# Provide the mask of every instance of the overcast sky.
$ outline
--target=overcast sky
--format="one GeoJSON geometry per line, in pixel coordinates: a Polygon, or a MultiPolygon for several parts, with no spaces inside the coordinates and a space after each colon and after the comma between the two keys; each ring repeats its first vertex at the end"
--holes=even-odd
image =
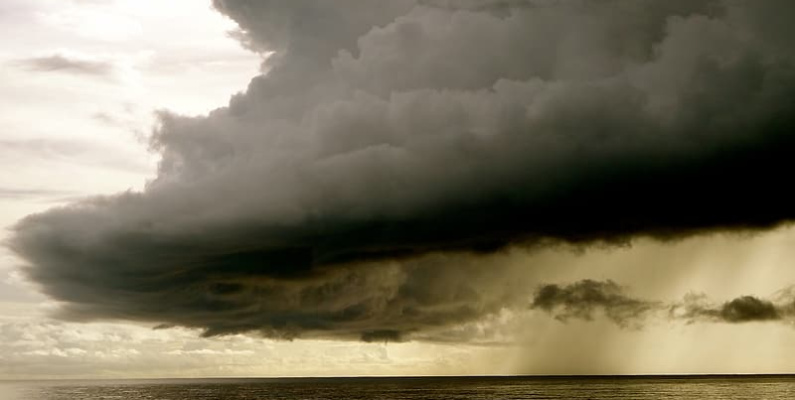
{"type": "Polygon", "coordinates": [[[265,1],[243,0],[6,0],[0,6],[0,224],[5,245],[0,251],[0,378],[575,373],[745,373],[794,372],[795,323],[795,208],[787,180],[795,144],[795,36],[791,27],[795,6],[788,0],[606,0],[523,0],[265,1]]]}

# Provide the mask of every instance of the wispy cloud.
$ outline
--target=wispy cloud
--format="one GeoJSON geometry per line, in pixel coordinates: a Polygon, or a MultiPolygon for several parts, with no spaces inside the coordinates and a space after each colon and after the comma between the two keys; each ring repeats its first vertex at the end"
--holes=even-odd
{"type": "Polygon", "coordinates": [[[112,61],[96,59],[66,54],[53,54],[51,55],[18,60],[14,63],[30,71],[43,72],[54,72],[83,75],[104,76],[110,76],[116,71],[117,67],[112,61]]]}
{"type": "Polygon", "coordinates": [[[127,148],[116,142],[105,140],[71,139],[41,138],[33,138],[31,139],[9,140],[0,140],[0,154],[10,159],[15,159],[30,163],[47,163],[60,162],[77,165],[93,165],[106,167],[119,170],[145,173],[150,171],[151,167],[140,155],[138,148],[127,148]]]}
{"type": "Polygon", "coordinates": [[[77,193],[70,191],[64,191],[49,189],[14,188],[12,187],[0,187],[0,199],[15,199],[19,200],[24,199],[40,199],[61,198],[69,196],[73,196],[77,193]]]}

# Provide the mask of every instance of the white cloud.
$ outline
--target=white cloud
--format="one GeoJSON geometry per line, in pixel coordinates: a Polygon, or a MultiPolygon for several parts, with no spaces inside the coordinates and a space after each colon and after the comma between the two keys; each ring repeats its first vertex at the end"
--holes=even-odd
{"type": "Polygon", "coordinates": [[[71,32],[88,39],[112,42],[124,41],[132,39],[143,34],[143,27],[140,22],[130,16],[102,10],[74,6],[76,7],[52,12],[43,12],[39,14],[39,22],[53,27],[71,32]]]}
{"type": "MultiPolygon", "coordinates": [[[[210,9],[210,2],[180,0],[165,2],[152,0],[118,1],[5,0],[0,3],[0,23],[4,31],[0,59],[0,135],[0,240],[5,240],[6,229],[23,216],[87,194],[109,193],[143,185],[153,172],[155,159],[142,139],[154,124],[153,110],[167,107],[194,115],[208,111],[245,86],[258,67],[260,57],[245,50],[225,34],[234,24],[210,9]]],[[[124,360],[155,356],[157,352],[145,355],[133,346],[143,343],[170,343],[179,339],[172,333],[142,329],[107,326],[101,328],[59,324],[46,320],[42,307],[30,308],[45,298],[20,277],[20,260],[0,249],[0,331],[4,344],[0,344],[1,374],[93,374],[115,359],[117,373],[124,371],[124,360]],[[52,361],[51,365],[38,372],[35,367],[52,361]]]]}
{"type": "Polygon", "coordinates": [[[7,378],[57,377],[72,378],[111,377],[159,377],[308,375],[434,373],[450,361],[443,353],[468,362],[482,355],[482,349],[452,346],[405,344],[393,345],[314,341],[302,342],[277,342],[244,336],[233,336],[211,339],[201,339],[192,331],[180,329],[156,330],[144,326],[109,324],[76,324],[37,319],[8,320],[0,318],[0,376],[7,378]]]}

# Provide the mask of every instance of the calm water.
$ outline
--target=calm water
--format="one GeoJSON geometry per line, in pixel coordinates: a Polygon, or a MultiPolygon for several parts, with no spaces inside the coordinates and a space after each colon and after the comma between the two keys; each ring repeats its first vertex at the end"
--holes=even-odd
{"type": "Polygon", "coordinates": [[[351,400],[362,399],[754,399],[795,399],[795,376],[756,376],[752,377],[589,377],[582,378],[562,377],[467,377],[445,378],[341,378],[319,379],[228,379],[204,380],[112,381],[6,382],[0,384],[0,400],[18,400],[143,399],[156,400],[213,399],[326,399],[330,400],[347,399],[351,400]]]}

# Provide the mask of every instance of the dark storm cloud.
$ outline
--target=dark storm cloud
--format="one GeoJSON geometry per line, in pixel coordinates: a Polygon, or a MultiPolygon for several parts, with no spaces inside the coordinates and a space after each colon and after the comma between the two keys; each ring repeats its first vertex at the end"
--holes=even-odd
{"type": "Polygon", "coordinates": [[[760,321],[777,321],[792,316],[788,308],[791,304],[777,305],[771,301],[751,296],[742,296],[718,305],[709,303],[704,296],[694,295],[685,296],[684,301],[670,307],[671,315],[694,322],[703,321],[717,321],[731,323],[738,323],[760,321]]]}
{"type": "Polygon", "coordinates": [[[362,333],[361,339],[366,342],[399,342],[403,340],[403,333],[399,331],[389,330],[378,330],[374,331],[367,331],[362,333]]]}
{"type": "Polygon", "coordinates": [[[535,293],[531,304],[532,308],[544,311],[564,322],[569,319],[592,320],[599,312],[620,326],[640,326],[645,318],[655,315],[677,320],[684,320],[691,323],[706,322],[740,323],[790,320],[794,315],[795,298],[790,294],[780,295],[777,302],[748,295],[741,296],[720,304],[713,303],[705,295],[687,294],[681,302],[667,303],[636,298],[627,295],[623,287],[610,280],[605,281],[583,280],[567,285],[548,284],[540,286],[535,293]]]}
{"type": "Polygon", "coordinates": [[[572,284],[564,286],[553,284],[545,285],[539,288],[532,301],[532,308],[540,309],[554,315],[556,319],[563,321],[572,318],[591,320],[597,311],[601,311],[609,319],[621,326],[628,326],[637,322],[649,312],[659,308],[660,304],[633,298],[625,294],[623,288],[611,280],[603,281],[583,280],[572,284]]]}
{"type": "Polygon", "coordinates": [[[732,322],[741,322],[758,321],[777,320],[781,318],[780,313],[772,302],[756,298],[752,296],[744,296],[724,303],[720,309],[720,318],[725,321],[732,322]]]}
{"type": "Polygon", "coordinates": [[[59,72],[77,74],[105,76],[114,73],[115,67],[113,63],[106,61],[88,59],[61,54],[55,54],[48,56],[31,58],[18,61],[17,64],[31,71],[48,72],[59,72]]]}
{"type": "MultiPolygon", "coordinates": [[[[75,318],[120,318],[205,328],[208,335],[252,331],[280,337],[300,336],[382,338],[470,322],[513,304],[526,288],[502,289],[517,277],[492,266],[454,265],[515,245],[615,243],[643,235],[668,240],[704,232],[767,229],[795,218],[795,197],[785,184],[795,146],[795,38],[791,28],[795,7],[792,1],[624,0],[507,2],[425,2],[215,0],[215,7],[239,22],[241,39],[253,50],[275,52],[245,92],[232,97],[229,106],[197,118],[163,114],[151,144],[162,156],[157,175],[143,191],[94,199],[25,218],[17,227],[10,246],[30,263],[29,274],[49,295],[65,303],[64,312],[75,318]],[[418,261],[453,256],[452,264],[418,261]]],[[[597,305],[621,318],[632,303],[614,293],[597,305]]]]}

